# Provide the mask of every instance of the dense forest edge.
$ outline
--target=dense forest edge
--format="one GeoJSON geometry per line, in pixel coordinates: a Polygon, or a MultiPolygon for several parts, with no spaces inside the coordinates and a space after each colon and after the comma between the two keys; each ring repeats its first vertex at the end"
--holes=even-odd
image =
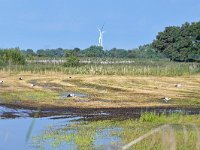
{"type": "Polygon", "coordinates": [[[11,64],[23,65],[26,64],[26,60],[42,59],[49,58],[57,58],[68,59],[68,64],[64,64],[67,66],[70,65],[74,65],[78,64],[80,58],[126,58],[133,59],[131,58],[148,59],[167,59],[172,61],[183,62],[200,62],[200,21],[198,22],[189,23],[187,22],[180,26],[174,26],[166,27],[163,31],[158,33],[155,40],[152,43],[144,45],[134,49],[128,50],[124,49],[120,49],[114,48],[109,50],[105,50],[101,47],[93,45],[88,48],[84,49],[77,48],[71,49],[65,49],[61,48],[53,49],[40,49],[36,51],[31,49],[23,50],[19,48],[14,48],[0,49],[0,65],[11,64]]]}

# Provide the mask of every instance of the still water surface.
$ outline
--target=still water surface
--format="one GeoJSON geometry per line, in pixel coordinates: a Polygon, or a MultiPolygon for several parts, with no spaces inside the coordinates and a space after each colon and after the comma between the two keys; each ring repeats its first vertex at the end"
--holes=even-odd
{"type": "MultiPolygon", "coordinates": [[[[52,145],[48,143],[51,141],[40,141],[37,143],[33,142],[34,137],[39,137],[42,135],[51,128],[56,130],[57,129],[61,129],[68,126],[68,125],[77,123],[77,122],[81,123],[80,119],[83,117],[76,116],[66,117],[66,115],[62,116],[55,116],[38,118],[34,118],[30,117],[30,114],[37,111],[30,110],[14,109],[0,106],[0,150],[36,150],[41,149],[40,145],[38,143],[43,142],[42,143],[42,149],[51,149],[79,149],[75,143],[71,142],[65,142],[64,144],[60,144],[58,147],[52,146],[52,145]]],[[[110,142],[117,142],[121,140],[117,137],[113,136],[108,136],[104,137],[97,135],[96,135],[95,139],[94,146],[98,147],[104,145],[108,145],[112,143],[110,142]]],[[[108,129],[101,130],[101,134],[106,134],[107,132],[111,132],[116,129],[108,129]]]]}
{"type": "Polygon", "coordinates": [[[34,147],[34,145],[32,145],[32,137],[35,136],[42,134],[45,129],[50,127],[51,126],[61,126],[70,124],[70,121],[78,119],[78,118],[55,119],[51,119],[51,117],[38,118],[20,117],[19,118],[11,119],[1,119],[0,122],[0,150],[15,150],[32,149],[38,149],[38,147],[34,147]],[[32,125],[32,129],[31,131],[31,127],[32,125]]]}
{"type": "MultiPolygon", "coordinates": [[[[123,129],[119,127],[106,126],[103,128],[95,128],[94,130],[90,130],[90,127],[84,126],[87,128],[81,127],[79,130],[76,126],[68,128],[70,125],[74,125],[78,123],[84,122],[84,117],[80,115],[76,115],[68,113],[60,115],[56,114],[52,116],[48,117],[32,117],[35,112],[37,115],[38,110],[34,110],[18,109],[8,108],[4,106],[0,106],[0,150],[35,150],[42,149],[47,150],[60,149],[58,150],[67,149],[81,149],[80,145],[92,146],[96,149],[106,149],[110,147],[110,149],[118,149],[122,145],[127,144],[122,142],[122,139],[115,133],[119,133],[123,129]],[[82,135],[82,130],[85,130],[83,134],[82,135]],[[87,133],[89,135],[83,135],[87,133]],[[74,140],[70,140],[71,137],[74,140]],[[70,136],[65,136],[67,134],[70,136]]],[[[179,112],[183,112],[187,114],[199,114],[199,109],[194,111],[190,110],[185,111],[179,109],[171,110],[162,110],[160,109],[156,112],[162,112],[164,111],[168,113],[179,112]]],[[[100,116],[109,115],[106,113],[101,113],[100,116]]],[[[46,111],[45,114],[50,112],[46,111]]],[[[136,114],[139,112],[135,112],[136,114]]],[[[91,114],[95,116],[95,114],[91,114]]]]}

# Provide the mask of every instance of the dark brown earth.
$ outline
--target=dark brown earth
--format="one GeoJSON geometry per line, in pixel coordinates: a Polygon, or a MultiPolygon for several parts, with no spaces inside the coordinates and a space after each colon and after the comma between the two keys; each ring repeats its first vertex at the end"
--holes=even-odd
{"type": "MultiPolygon", "coordinates": [[[[189,107],[187,106],[183,107],[184,106],[178,107],[173,106],[151,107],[143,107],[115,108],[89,108],[69,107],[65,107],[49,105],[44,104],[46,105],[37,106],[36,104],[32,103],[0,103],[0,106],[3,106],[8,108],[17,109],[36,110],[33,112],[31,112],[27,115],[30,117],[39,117],[56,116],[60,116],[53,119],[64,118],[66,118],[74,116],[80,116],[85,118],[86,119],[98,120],[101,119],[121,119],[138,118],[142,113],[147,112],[154,112],[160,114],[160,113],[164,113],[168,114],[176,112],[187,114],[200,114],[200,108],[198,107],[189,107]]],[[[5,113],[3,117],[12,118],[18,117],[11,113],[5,113]]]]}

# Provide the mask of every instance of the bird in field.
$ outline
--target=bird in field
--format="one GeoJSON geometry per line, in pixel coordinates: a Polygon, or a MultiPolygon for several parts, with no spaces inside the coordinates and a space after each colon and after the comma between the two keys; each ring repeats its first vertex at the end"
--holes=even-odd
{"type": "Polygon", "coordinates": [[[176,84],[175,87],[180,88],[182,85],[179,83],[180,84],[176,84]]]}
{"type": "Polygon", "coordinates": [[[170,100],[172,99],[168,97],[164,97],[164,98],[161,99],[166,102],[166,103],[170,100]]]}
{"type": "Polygon", "coordinates": [[[0,84],[3,84],[4,81],[2,80],[0,80],[0,84]]]}
{"type": "Polygon", "coordinates": [[[31,87],[34,87],[35,85],[36,84],[31,84],[31,87]]]}
{"type": "Polygon", "coordinates": [[[71,93],[66,96],[68,97],[75,97],[75,94],[71,94],[71,93]]]}
{"type": "Polygon", "coordinates": [[[19,80],[23,80],[23,78],[21,77],[19,77],[19,80]]]}

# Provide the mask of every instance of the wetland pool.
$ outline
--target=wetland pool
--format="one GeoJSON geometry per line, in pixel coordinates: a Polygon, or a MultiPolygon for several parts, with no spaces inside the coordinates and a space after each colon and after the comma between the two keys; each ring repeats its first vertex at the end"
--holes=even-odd
{"type": "MultiPolygon", "coordinates": [[[[13,149],[18,150],[36,150],[41,149],[48,150],[52,150],[56,149],[60,150],[65,149],[89,149],[87,148],[96,149],[121,149],[122,145],[128,144],[126,140],[122,139],[124,131],[129,130],[130,126],[125,126],[119,122],[118,120],[116,124],[116,118],[122,121],[122,119],[123,113],[120,119],[115,115],[111,113],[116,110],[110,111],[103,111],[87,114],[67,112],[48,111],[47,110],[43,111],[35,110],[13,108],[9,108],[5,106],[0,106],[0,150],[9,150],[13,149]],[[90,122],[90,126],[86,123],[83,122],[90,122]],[[111,120],[115,117],[115,122],[111,120]],[[101,121],[102,118],[105,121],[101,121]]],[[[167,113],[178,112],[183,112],[186,114],[199,114],[199,108],[194,111],[190,110],[173,109],[167,110],[157,109],[153,110],[159,113],[163,112],[167,113]]],[[[147,109],[138,111],[140,110],[131,111],[133,114],[127,116],[137,117],[143,111],[148,111],[147,109]]],[[[149,111],[153,111],[150,108],[149,111]]],[[[129,118],[123,118],[124,120],[129,118]]]]}
{"type": "MultiPolygon", "coordinates": [[[[46,116],[47,111],[40,112],[42,117],[37,117],[38,110],[19,109],[13,108],[9,108],[4,106],[0,106],[0,150],[9,150],[13,149],[18,150],[27,150],[50,149],[80,149],[78,144],[71,141],[67,142],[66,140],[60,144],[56,144],[52,139],[48,140],[49,139],[44,140],[43,136],[48,132],[52,132],[52,128],[55,132],[56,130],[61,131],[59,130],[71,125],[82,122],[82,120],[84,117],[76,115],[70,115],[67,113],[63,113],[59,115],[51,112],[50,116],[46,116]]],[[[115,141],[120,141],[119,137],[109,136],[103,138],[97,134],[94,143],[95,146],[98,147],[111,144],[111,142],[115,141]]],[[[108,128],[101,131],[102,134],[107,134],[107,132],[111,132],[119,129],[113,129],[108,128]]],[[[73,132],[74,135],[77,131],[73,129],[69,129],[68,133],[69,132],[73,132]]],[[[90,116],[96,116],[94,114],[90,116]]]]}

